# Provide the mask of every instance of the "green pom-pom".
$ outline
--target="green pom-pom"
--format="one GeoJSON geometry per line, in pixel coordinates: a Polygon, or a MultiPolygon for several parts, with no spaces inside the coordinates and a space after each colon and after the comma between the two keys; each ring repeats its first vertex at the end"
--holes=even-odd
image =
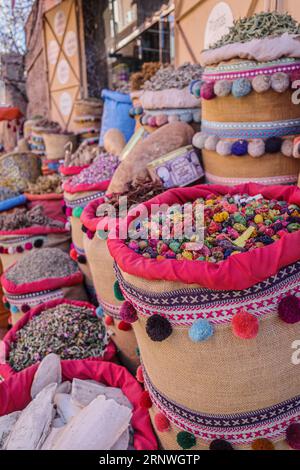
{"type": "Polygon", "coordinates": [[[183,449],[189,449],[196,445],[196,439],[194,435],[190,433],[185,431],[182,431],[177,434],[177,442],[179,446],[183,449]]]}
{"type": "Polygon", "coordinates": [[[140,349],[137,347],[136,346],[135,353],[136,351],[136,356],[139,357],[140,357],[140,349]]]}
{"type": "Polygon", "coordinates": [[[5,308],[8,309],[10,308],[10,303],[9,302],[5,302],[4,305],[5,308]]]}
{"type": "Polygon", "coordinates": [[[73,217],[75,217],[80,218],[83,211],[83,208],[81,207],[77,207],[75,208],[74,208],[72,213],[73,217]]]}
{"type": "Polygon", "coordinates": [[[114,294],[116,299],[120,301],[124,301],[125,299],[120,288],[118,281],[117,280],[114,284],[114,294]]]}

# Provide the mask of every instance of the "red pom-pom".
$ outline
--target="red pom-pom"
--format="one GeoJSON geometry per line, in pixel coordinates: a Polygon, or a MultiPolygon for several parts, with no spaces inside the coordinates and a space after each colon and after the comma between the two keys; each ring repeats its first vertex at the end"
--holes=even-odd
{"type": "Polygon", "coordinates": [[[124,322],[126,321],[121,320],[118,325],[118,329],[122,331],[130,331],[132,328],[133,327],[129,324],[131,323],[124,322]]]}
{"type": "Polygon", "coordinates": [[[144,383],[144,379],[142,366],[141,365],[137,368],[136,377],[137,381],[141,383],[144,383]]]}
{"type": "Polygon", "coordinates": [[[214,83],[212,82],[207,82],[203,84],[201,88],[201,97],[206,100],[210,100],[215,98],[216,96],[214,90],[214,83]]]}
{"type": "Polygon", "coordinates": [[[25,250],[32,250],[33,246],[32,243],[28,242],[26,244],[25,242],[24,248],[25,246],[25,250]]]}
{"type": "Polygon", "coordinates": [[[233,332],[235,336],[244,339],[251,339],[256,337],[258,333],[259,327],[259,323],[257,317],[243,310],[238,313],[232,318],[232,326],[233,332]]]}
{"type": "Polygon", "coordinates": [[[122,319],[123,320],[128,323],[132,323],[136,322],[138,318],[137,313],[135,309],[131,303],[125,300],[120,309],[120,315],[122,319]]]}
{"type": "Polygon", "coordinates": [[[109,316],[106,316],[105,318],[105,322],[106,326],[110,326],[114,324],[114,320],[113,317],[109,316]]]}
{"type": "Polygon", "coordinates": [[[292,423],[288,428],[286,432],[286,438],[287,442],[292,449],[296,450],[300,450],[300,423],[292,423]]]}
{"type": "Polygon", "coordinates": [[[152,402],[148,391],[143,391],[143,392],[140,399],[140,405],[142,408],[149,409],[152,407],[152,402]]]}
{"type": "Polygon", "coordinates": [[[70,250],[70,256],[72,260],[77,261],[77,252],[74,248],[70,250]]]}
{"type": "Polygon", "coordinates": [[[72,215],[72,208],[68,207],[66,207],[65,213],[67,217],[73,216],[72,215]]]}
{"type": "Polygon", "coordinates": [[[300,321],[300,299],[294,295],[290,295],[282,299],[281,300],[278,306],[278,311],[280,319],[286,323],[290,324],[294,324],[300,321]]]}
{"type": "Polygon", "coordinates": [[[161,413],[159,413],[155,415],[154,420],[155,426],[158,432],[165,432],[169,431],[170,427],[170,423],[166,416],[161,413]]]}

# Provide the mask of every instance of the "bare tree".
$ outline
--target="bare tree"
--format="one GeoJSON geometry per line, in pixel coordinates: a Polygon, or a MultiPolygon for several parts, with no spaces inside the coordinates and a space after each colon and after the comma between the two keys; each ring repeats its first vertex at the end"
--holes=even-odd
{"type": "Polygon", "coordinates": [[[0,0],[0,54],[11,53],[16,53],[24,55],[26,51],[26,44],[25,40],[24,27],[33,4],[35,0],[15,0],[13,3],[12,0],[0,0]]]}

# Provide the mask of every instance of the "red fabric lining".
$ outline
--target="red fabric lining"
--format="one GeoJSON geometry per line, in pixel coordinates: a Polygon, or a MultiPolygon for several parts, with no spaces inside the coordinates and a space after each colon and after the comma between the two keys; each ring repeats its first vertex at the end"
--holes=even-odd
{"type": "Polygon", "coordinates": [[[62,233],[66,233],[70,232],[64,228],[59,228],[40,226],[32,226],[34,227],[30,227],[16,230],[8,231],[0,231],[0,236],[8,236],[27,235],[37,235],[51,234],[62,233]]]}
{"type": "Polygon", "coordinates": [[[59,200],[63,199],[63,194],[51,193],[47,193],[39,195],[27,193],[24,193],[24,194],[30,202],[31,201],[55,200],[59,200]]]}
{"type": "MultiPolygon", "coordinates": [[[[71,381],[75,378],[86,380],[95,380],[104,384],[121,389],[133,406],[133,414],[131,423],[134,430],[134,446],[136,450],[157,450],[157,442],[152,429],[148,411],[140,408],[139,403],[142,393],[142,388],[125,368],[109,362],[95,362],[87,360],[61,361],[62,367],[63,381],[71,381]]],[[[33,365],[0,384],[0,416],[16,411],[24,409],[31,401],[30,392],[35,373],[37,369],[38,365],[33,365]]]]}
{"type": "MultiPolygon", "coordinates": [[[[158,280],[179,281],[185,284],[197,284],[203,287],[219,290],[242,290],[262,281],[275,274],[283,267],[296,262],[300,259],[300,231],[289,234],[284,234],[281,239],[271,245],[248,252],[233,256],[222,262],[216,264],[207,262],[169,259],[158,261],[154,259],[147,259],[136,253],[127,247],[122,239],[108,240],[108,249],[122,270],[135,276],[150,280],[158,280]]],[[[170,205],[176,203],[183,204],[188,201],[192,201],[199,197],[205,197],[211,194],[248,194],[252,196],[261,194],[268,199],[286,200],[290,204],[300,205],[300,189],[296,187],[272,186],[266,186],[250,183],[232,187],[216,185],[200,185],[188,188],[180,188],[172,189],[152,199],[144,204],[149,211],[153,203],[170,205]]],[[[131,216],[126,219],[127,226],[137,217],[131,216]]]]}
{"type": "MultiPolygon", "coordinates": [[[[75,305],[81,307],[86,307],[92,310],[95,317],[96,315],[96,308],[91,304],[87,302],[81,301],[75,301],[67,299],[59,299],[46,302],[33,309],[28,312],[8,331],[3,339],[3,342],[5,346],[5,357],[7,361],[8,359],[11,348],[10,345],[16,341],[16,333],[20,330],[34,317],[41,314],[44,311],[62,304],[75,305]]],[[[105,350],[103,357],[97,357],[86,359],[93,361],[112,361],[116,354],[117,350],[115,345],[112,340],[110,340],[105,350]]],[[[6,379],[10,376],[17,373],[8,363],[0,364],[0,374],[6,379]]]]}
{"type": "Polygon", "coordinates": [[[39,292],[45,290],[53,290],[65,287],[73,286],[79,284],[83,282],[83,275],[80,270],[75,273],[68,276],[57,278],[48,278],[33,282],[29,283],[25,283],[18,285],[11,281],[6,278],[6,273],[14,267],[16,263],[15,263],[6,270],[1,277],[1,283],[6,292],[13,295],[30,294],[28,293],[39,292]]]}
{"type": "Polygon", "coordinates": [[[75,186],[73,186],[69,180],[64,183],[64,190],[69,193],[72,194],[79,192],[84,192],[101,191],[105,191],[107,190],[110,183],[110,180],[100,181],[92,184],[86,183],[82,183],[75,186]]]}
{"type": "Polygon", "coordinates": [[[84,169],[88,167],[90,165],[77,166],[73,166],[67,167],[63,165],[60,165],[59,167],[59,171],[62,175],[67,176],[74,176],[78,174],[84,169]]]}
{"type": "Polygon", "coordinates": [[[100,218],[96,216],[97,208],[104,202],[104,198],[100,198],[90,202],[84,209],[80,218],[80,219],[84,226],[88,228],[91,232],[96,232],[98,223],[99,223],[100,218]]]}

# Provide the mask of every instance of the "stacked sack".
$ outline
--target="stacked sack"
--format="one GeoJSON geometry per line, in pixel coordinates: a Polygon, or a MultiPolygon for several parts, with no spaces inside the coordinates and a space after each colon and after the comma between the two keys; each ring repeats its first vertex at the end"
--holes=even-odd
{"type": "Polygon", "coordinates": [[[252,17],[237,20],[229,33],[208,50],[204,51],[201,56],[201,62],[205,68],[203,73],[201,90],[196,82],[191,84],[192,92],[197,95],[201,92],[202,104],[202,131],[194,137],[194,145],[202,150],[207,181],[211,183],[236,184],[249,181],[267,184],[291,184],[296,183],[300,168],[299,154],[295,148],[295,139],[300,133],[300,107],[293,103],[293,83],[300,78],[300,55],[296,35],[300,32],[300,27],[292,17],[275,12],[257,14],[252,17]]]}
{"type": "Polygon", "coordinates": [[[101,125],[101,120],[103,105],[101,101],[95,98],[85,98],[87,99],[76,100],[74,106],[74,112],[75,116],[73,121],[73,125],[75,132],[78,137],[80,144],[84,142],[90,145],[94,145],[98,142],[100,129],[101,125]]]}
{"type": "MultiPolygon", "coordinates": [[[[299,396],[300,378],[293,361],[291,348],[300,333],[300,294],[299,290],[300,232],[300,192],[298,188],[287,188],[280,186],[263,186],[250,183],[232,188],[212,185],[206,185],[170,190],[146,203],[147,212],[139,223],[141,237],[134,240],[121,238],[108,240],[108,247],[117,264],[116,272],[120,287],[126,300],[122,318],[133,325],[141,355],[142,366],[138,374],[146,389],[140,405],[150,410],[151,418],[163,448],[173,450],[178,448],[222,450],[241,449],[300,449],[300,419],[299,396]],[[154,214],[151,225],[146,217],[154,203],[175,206],[169,214],[173,223],[168,225],[162,213],[154,214]],[[191,218],[193,230],[197,221],[204,230],[202,239],[200,230],[185,231],[182,239],[183,222],[191,218]],[[179,206],[188,203],[193,209],[194,216],[179,206]],[[142,237],[147,227],[152,229],[151,236],[142,237]]],[[[134,227],[135,215],[127,217],[126,226],[134,227]]]]}
{"type": "Polygon", "coordinates": [[[60,130],[60,126],[57,122],[48,121],[45,117],[35,121],[33,125],[30,126],[30,134],[28,137],[29,146],[33,153],[37,155],[41,155],[41,156],[45,155],[45,149],[44,134],[48,133],[59,132],[60,130]]]}
{"type": "Polygon", "coordinates": [[[200,76],[202,71],[200,66],[187,63],[177,68],[170,66],[162,66],[151,79],[145,82],[143,89],[144,90],[139,99],[144,113],[141,119],[142,124],[153,129],[167,124],[179,121],[192,124],[195,123],[198,128],[201,120],[201,113],[199,100],[190,94],[189,89],[189,83],[200,76]]]}

